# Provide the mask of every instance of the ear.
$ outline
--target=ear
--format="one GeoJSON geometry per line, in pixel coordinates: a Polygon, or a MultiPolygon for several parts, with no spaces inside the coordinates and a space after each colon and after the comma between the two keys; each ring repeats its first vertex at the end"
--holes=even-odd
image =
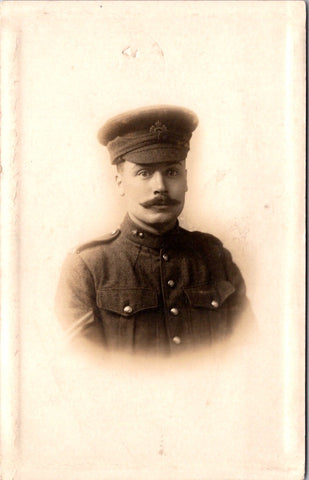
{"type": "Polygon", "coordinates": [[[187,170],[185,170],[185,192],[189,191],[188,190],[187,177],[187,170]]]}
{"type": "Polygon", "coordinates": [[[117,186],[119,190],[120,195],[122,196],[126,195],[125,194],[123,186],[123,181],[121,173],[118,172],[115,176],[115,181],[117,186]]]}

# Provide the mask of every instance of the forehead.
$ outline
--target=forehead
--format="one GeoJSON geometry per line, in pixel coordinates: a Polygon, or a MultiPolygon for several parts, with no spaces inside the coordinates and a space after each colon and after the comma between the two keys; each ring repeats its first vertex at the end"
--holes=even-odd
{"type": "Polygon", "coordinates": [[[184,167],[185,165],[185,161],[168,162],[164,162],[141,164],[137,164],[132,162],[124,161],[124,169],[128,171],[133,171],[141,169],[160,170],[158,171],[164,170],[169,168],[184,167]]]}

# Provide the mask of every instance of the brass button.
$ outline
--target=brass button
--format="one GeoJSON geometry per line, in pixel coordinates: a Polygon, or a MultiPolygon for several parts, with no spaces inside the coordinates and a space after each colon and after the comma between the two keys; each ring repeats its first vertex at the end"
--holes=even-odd
{"type": "Polygon", "coordinates": [[[181,343],[181,338],[177,336],[176,336],[174,337],[173,338],[173,342],[178,345],[181,343]]]}
{"type": "Polygon", "coordinates": [[[215,300],[212,300],[211,304],[214,308],[218,308],[219,307],[219,303],[215,300]]]}
{"type": "Polygon", "coordinates": [[[163,260],[167,262],[169,258],[167,254],[163,254],[162,256],[163,260]]]}
{"type": "Polygon", "coordinates": [[[173,280],[169,280],[167,283],[169,287],[173,288],[175,286],[175,282],[173,280]]]}
{"type": "Polygon", "coordinates": [[[138,232],[137,230],[133,230],[132,233],[134,236],[137,236],[138,232]]]}
{"type": "Polygon", "coordinates": [[[179,310],[175,307],[174,307],[170,309],[170,312],[175,316],[177,316],[179,314],[179,310]]]}
{"type": "Polygon", "coordinates": [[[129,305],[128,305],[124,307],[123,310],[125,313],[130,314],[131,314],[133,310],[131,306],[129,305]]]}
{"type": "Polygon", "coordinates": [[[144,233],[143,232],[139,232],[139,234],[138,234],[140,238],[144,238],[144,233]]]}

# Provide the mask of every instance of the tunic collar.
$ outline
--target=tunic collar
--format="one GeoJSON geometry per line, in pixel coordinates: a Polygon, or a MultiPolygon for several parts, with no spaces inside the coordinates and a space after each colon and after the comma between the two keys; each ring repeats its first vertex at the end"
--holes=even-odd
{"type": "Polygon", "coordinates": [[[179,234],[180,230],[178,219],[174,228],[165,233],[161,235],[156,235],[149,232],[136,225],[131,219],[127,213],[120,227],[122,235],[126,238],[135,243],[143,246],[152,248],[156,249],[165,248],[167,244],[176,240],[176,238],[179,234]]]}

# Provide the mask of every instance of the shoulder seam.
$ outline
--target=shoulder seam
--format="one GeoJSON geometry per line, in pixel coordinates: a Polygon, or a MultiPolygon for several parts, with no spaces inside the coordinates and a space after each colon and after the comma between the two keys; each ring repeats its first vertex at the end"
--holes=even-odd
{"type": "Polygon", "coordinates": [[[91,248],[104,244],[110,243],[116,239],[119,235],[121,231],[120,230],[119,228],[111,233],[105,235],[89,241],[79,245],[72,249],[71,253],[75,253],[78,254],[85,250],[89,248],[91,248]]]}

